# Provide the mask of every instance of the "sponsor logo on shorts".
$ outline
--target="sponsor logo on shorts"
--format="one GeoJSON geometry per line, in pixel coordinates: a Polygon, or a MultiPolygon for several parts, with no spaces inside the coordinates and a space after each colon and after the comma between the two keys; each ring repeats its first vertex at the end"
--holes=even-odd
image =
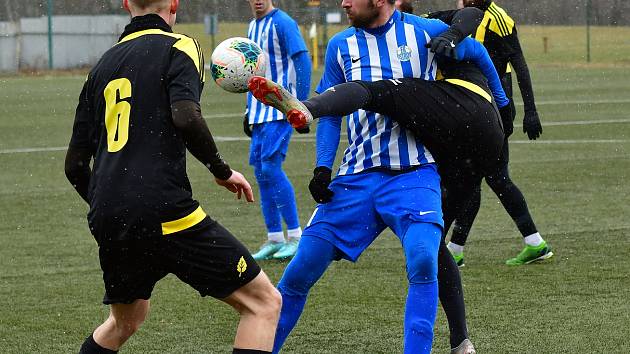
{"type": "Polygon", "coordinates": [[[420,211],[419,214],[421,216],[427,215],[428,214],[435,213],[435,211],[420,211]]]}
{"type": "Polygon", "coordinates": [[[241,256],[239,261],[237,265],[237,270],[239,274],[239,279],[246,270],[247,268],[247,264],[243,256],[241,256]]]}

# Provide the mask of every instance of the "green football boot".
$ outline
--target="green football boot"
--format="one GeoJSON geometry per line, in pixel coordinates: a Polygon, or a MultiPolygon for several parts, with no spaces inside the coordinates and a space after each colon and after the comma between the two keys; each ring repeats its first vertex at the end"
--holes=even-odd
{"type": "Polygon", "coordinates": [[[267,260],[272,259],[272,256],[277,252],[282,249],[285,244],[284,242],[278,242],[266,241],[261,247],[258,252],[251,256],[256,260],[267,260]]]}
{"type": "Polygon", "coordinates": [[[456,263],[459,268],[461,268],[465,266],[464,259],[464,254],[463,252],[459,253],[456,254],[456,253],[451,252],[451,254],[456,263]]]}
{"type": "Polygon", "coordinates": [[[282,260],[286,259],[291,258],[296,254],[300,238],[289,238],[288,242],[284,244],[284,246],[272,256],[273,259],[282,260]]]}
{"type": "Polygon", "coordinates": [[[537,261],[541,261],[552,257],[553,253],[550,246],[544,241],[538,246],[533,246],[527,245],[515,258],[509,259],[506,262],[507,265],[513,266],[524,265],[532,263],[537,261]]]}

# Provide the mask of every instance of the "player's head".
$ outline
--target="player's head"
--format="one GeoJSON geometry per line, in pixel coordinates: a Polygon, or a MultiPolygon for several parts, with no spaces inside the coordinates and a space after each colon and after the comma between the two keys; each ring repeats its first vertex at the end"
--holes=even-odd
{"type": "Polygon", "coordinates": [[[462,9],[464,7],[463,0],[457,0],[456,2],[456,6],[458,9],[462,9]]]}
{"type": "Polygon", "coordinates": [[[402,12],[409,13],[413,13],[413,9],[412,2],[411,0],[395,0],[395,5],[398,10],[402,12]]]}
{"type": "Polygon", "coordinates": [[[176,23],[176,15],[179,5],[179,0],[123,0],[123,7],[134,17],[153,13],[160,15],[171,27],[176,23]]]}
{"type": "Polygon", "coordinates": [[[342,0],[342,6],[346,12],[349,21],[352,26],[360,28],[370,28],[377,27],[385,23],[390,18],[391,14],[394,10],[394,5],[396,0],[342,0]]]}
{"type": "Polygon", "coordinates": [[[488,3],[492,1],[488,0],[463,0],[463,6],[466,7],[473,7],[482,8],[488,3]]]}
{"type": "Polygon", "coordinates": [[[262,18],[274,9],[273,5],[272,0],[247,0],[249,3],[253,14],[255,18],[262,18]]]}

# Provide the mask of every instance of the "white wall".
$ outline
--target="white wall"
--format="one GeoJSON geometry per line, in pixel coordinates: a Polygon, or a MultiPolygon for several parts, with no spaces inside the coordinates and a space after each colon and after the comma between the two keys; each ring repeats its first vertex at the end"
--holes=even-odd
{"type": "MultiPolygon", "coordinates": [[[[117,42],[119,35],[123,32],[125,25],[129,22],[129,18],[125,16],[109,16],[56,16],[52,17],[53,39],[53,69],[67,69],[94,65],[103,53],[117,42]]],[[[35,69],[43,69],[48,68],[48,20],[45,16],[38,18],[23,18],[19,21],[19,25],[12,25],[14,30],[11,35],[11,29],[0,26],[0,70],[35,69]],[[17,62],[18,67],[8,65],[4,62],[17,62]],[[10,41],[11,37],[16,43],[12,45],[10,41]]]]}

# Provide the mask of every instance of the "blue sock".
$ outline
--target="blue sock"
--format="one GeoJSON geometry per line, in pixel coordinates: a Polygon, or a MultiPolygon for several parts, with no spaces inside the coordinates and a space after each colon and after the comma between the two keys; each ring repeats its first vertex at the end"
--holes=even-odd
{"type": "Polygon", "coordinates": [[[438,297],[437,268],[437,255],[443,229],[438,225],[430,223],[413,223],[409,227],[402,240],[406,258],[408,279],[410,283],[408,293],[405,311],[404,330],[404,353],[431,353],[433,338],[433,329],[437,313],[438,297]]]}
{"type": "Polygon", "coordinates": [[[283,158],[281,154],[277,153],[269,159],[261,161],[260,169],[260,173],[270,184],[270,194],[273,199],[275,206],[287,225],[287,229],[295,229],[299,227],[299,220],[294,190],[290,181],[285,173],[282,169],[283,158]]]}
{"type": "Polygon", "coordinates": [[[261,162],[258,162],[254,167],[255,176],[260,189],[260,199],[261,209],[267,230],[269,233],[274,232],[282,232],[282,223],[281,214],[276,204],[273,177],[269,175],[263,167],[261,162]]]}
{"type": "Polygon", "coordinates": [[[322,239],[313,236],[303,235],[298,247],[297,253],[286,268],[282,277],[278,285],[278,289],[282,296],[282,307],[275,337],[273,353],[278,353],[289,334],[297,323],[305,305],[309,290],[320,278],[328,267],[334,258],[336,253],[336,248],[330,243],[322,239]]]}

